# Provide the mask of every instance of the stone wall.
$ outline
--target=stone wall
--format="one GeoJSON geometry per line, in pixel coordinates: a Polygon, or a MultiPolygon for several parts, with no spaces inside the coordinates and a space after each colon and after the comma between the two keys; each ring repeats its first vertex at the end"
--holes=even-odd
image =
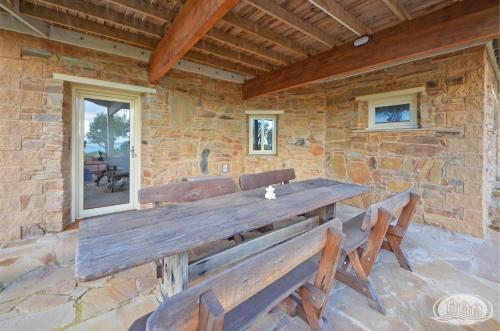
{"type": "MultiPolygon", "coordinates": [[[[186,176],[221,175],[223,163],[229,164],[230,174],[236,181],[240,174],[294,166],[300,179],[322,176],[324,172],[324,98],[310,93],[285,93],[272,97],[258,98],[250,102],[243,102],[241,95],[241,86],[177,71],[173,71],[156,86],[158,94],[142,96],[142,130],[141,177],[143,186],[167,183],[186,176]],[[248,137],[246,109],[280,109],[286,112],[278,117],[278,156],[252,156],[247,153],[248,137]]],[[[71,220],[71,138],[72,104],[70,84],[51,79],[54,72],[144,86],[149,86],[146,64],[127,59],[69,46],[10,32],[0,30],[0,208],[0,246],[7,241],[38,234],[44,231],[61,231],[71,220]]]]}
{"type": "MultiPolygon", "coordinates": [[[[483,235],[486,212],[488,166],[492,161],[484,157],[491,147],[484,128],[486,76],[484,48],[479,47],[456,53],[400,66],[353,78],[296,89],[271,96],[242,101],[240,86],[174,70],[156,85],[157,94],[141,96],[142,110],[141,178],[143,186],[172,182],[186,176],[221,175],[223,163],[229,164],[230,174],[236,181],[240,174],[289,167],[294,167],[299,179],[323,176],[370,185],[375,190],[368,200],[378,200],[412,186],[424,197],[417,214],[418,220],[477,236],[483,235]],[[420,98],[420,122],[426,129],[397,132],[367,132],[360,130],[366,118],[366,106],[354,101],[355,96],[407,88],[426,85],[426,94],[420,98]],[[286,112],[278,118],[278,156],[248,156],[248,125],[245,110],[278,109],[286,112]]],[[[149,87],[146,64],[123,58],[0,30],[0,227],[0,246],[7,241],[38,234],[43,231],[59,231],[70,223],[71,199],[71,85],[51,79],[53,73],[62,73],[149,87]]],[[[498,104],[491,104],[491,115],[498,104]]]]}
{"type": "Polygon", "coordinates": [[[390,68],[354,78],[330,83],[325,87],[327,95],[326,136],[326,170],[328,175],[336,179],[366,184],[374,189],[367,202],[373,202],[409,188],[414,189],[423,197],[417,211],[417,220],[482,238],[488,213],[486,207],[488,196],[487,182],[490,169],[496,165],[493,158],[487,156],[494,155],[494,147],[487,138],[492,122],[493,106],[485,112],[485,47],[477,47],[459,52],[390,68]],[[365,104],[354,99],[358,96],[417,87],[426,86],[426,92],[419,96],[419,121],[422,129],[395,131],[366,131],[366,120],[368,110],[365,104]]]}

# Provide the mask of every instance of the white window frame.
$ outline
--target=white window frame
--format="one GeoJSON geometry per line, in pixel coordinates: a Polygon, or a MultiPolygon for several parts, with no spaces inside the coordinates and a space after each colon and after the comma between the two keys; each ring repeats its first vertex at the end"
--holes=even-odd
{"type": "Polygon", "coordinates": [[[368,102],[368,130],[389,129],[411,129],[418,128],[418,121],[417,117],[418,109],[418,95],[425,92],[425,87],[417,87],[408,89],[356,97],[356,101],[368,102]],[[403,104],[410,104],[410,122],[378,123],[375,122],[375,109],[378,107],[399,105],[403,104]]]}
{"type": "Polygon", "coordinates": [[[368,102],[369,116],[368,129],[385,129],[408,128],[417,128],[417,94],[409,94],[405,95],[374,100],[368,102]],[[409,104],[410,112],[410,121],[404,122],[382,123],[375,123],[375,111],[377,107],[382,107],[389,106],[400,105],[403,104],[409,104]]]}
{"type": "Polygon", "coordinates": [[[276,149],[277,143],[276,139],[277,123],[277,115],[267,115],[261,114],[263,115],[249,115],[249,128],[248,126],[249,134],[249,154],[254,155],[276,155],[276,149]],[[262,150],[254,150],[253,147],[254,140],[253,139],[253,120],[269,120],[273,121],[272,144],[272,150],[264,150],[264,144],[261,145],[262,150]]]}

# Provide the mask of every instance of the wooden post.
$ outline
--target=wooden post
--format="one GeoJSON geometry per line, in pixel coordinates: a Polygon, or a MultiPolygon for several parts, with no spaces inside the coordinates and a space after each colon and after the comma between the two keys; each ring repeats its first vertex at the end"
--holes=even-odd
{"type": "Polygon", "coordinates": [[[170,297],[174,295],[187,289],[188,281],[188,256],[187,252],[182,252],[184,253],[177,254],[167,257],[163,259],[163,282],[161,288],[161,293],[164,298],[170,297]]]}
{"type": "Polygon", "coordinates": [[[328,205],[313,211],[306,213],[305,216],[308,217],[318,216],[321,224],[326,222],[336,217],[336,204],[334,203],[329,205],[328,205]]]}

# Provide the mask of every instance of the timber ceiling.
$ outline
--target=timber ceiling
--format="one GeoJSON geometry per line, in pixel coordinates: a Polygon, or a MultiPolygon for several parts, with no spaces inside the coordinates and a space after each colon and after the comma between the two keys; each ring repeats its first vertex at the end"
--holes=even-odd
{"type": "MultiPolygon", "coordinates": [[[[457,0],[242,0],[215,25],[184,57],[185,59],[249,77],[255,77],[337,46],[352,41],[361,35],[373,33],[437,10],[452,4],[457,0]]],[[[20,10],[22,14],[44,20],[56,26],[140,47],[146,49],[153,50],[168,29],[185,2],[180,0],[20,0],[20,10]]]]}

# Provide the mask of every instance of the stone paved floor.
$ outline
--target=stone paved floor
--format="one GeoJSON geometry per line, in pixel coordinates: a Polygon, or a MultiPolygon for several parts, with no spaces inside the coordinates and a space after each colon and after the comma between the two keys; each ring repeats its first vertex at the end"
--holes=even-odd
{"type": "MultiPolygon", "coordinates": [[[[147,265],[96,281],[77,284],[74,280],[74,255],[78,232],[74,230],[62,233],[47,235],[36,240],[0,250],[0,330],[127,330],[137,318],[157,307],[158,290],[153,265],[147,265]]],[[[414,274],[399,268],[394,258],[386,253],[382,254],[372,275],[373,281],[388,311],[387,315],[383,316],[369,307],[364,297],[344,286],[337,285],[331,295],[329,307],[326,315],[329,327],[334,330],[458,330],[431,319],[433,302],[444,295],[462,293],[477,294],[489,300],[494,308],[494,318],[466,330],[500,330],[500,258],[498,233],[490,232],[487,242],[432,227],[413,224],[410,229],[404,244],[416,269],[414,274]]],[[[256,323],[252,330],[307,330],[306,326],[299,318],[292,318],[276,309],[256,323]]]]}

